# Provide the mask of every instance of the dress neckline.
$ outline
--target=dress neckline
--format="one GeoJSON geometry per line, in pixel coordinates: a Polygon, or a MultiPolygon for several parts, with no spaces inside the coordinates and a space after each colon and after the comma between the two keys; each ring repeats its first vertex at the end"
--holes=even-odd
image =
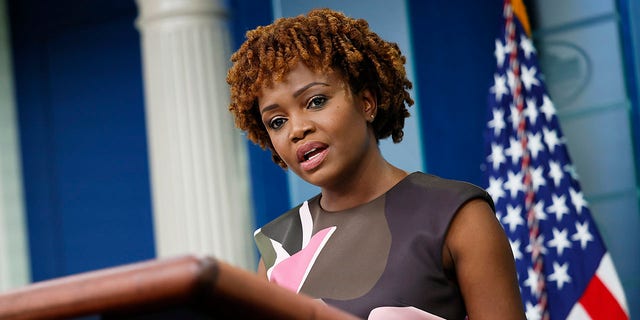
{"type": "Polygon", "coordinates": [[[341,210],[334,211],[330,211],[326,210],[321,206],[320,201],[322,197],[321,193],[317,194],[316,196],[309,200],[309,202],[315,202],[321,213],[326,214],[339,214],[357,210],[360,208],[370,205],[378,201],[407,181],[411,179],[411,177],[422,173],[418,171],[416,171],[408,174],[386,191],[377,197],[367,202],[356,205],[356,206],[341,210]]]}

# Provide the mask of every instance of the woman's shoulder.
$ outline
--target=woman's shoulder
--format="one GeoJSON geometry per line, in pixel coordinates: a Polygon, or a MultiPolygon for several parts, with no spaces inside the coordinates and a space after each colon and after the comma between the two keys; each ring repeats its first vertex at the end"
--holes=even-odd
{"type": "Polygon", "coordinates": [[[410,174],[407,178],[408,182],[412,184],[413,186],[424,189],[438,190],[442,190],[456,192],[472,192],[487,193],[484,189],[476,185],[466,181],[446,178],[432,174],[417,171],[410,174]]]}
{"type": "Polygon", "coordinates": [[[458,206],[472,199],[481,199],[487,202],[493,209],[493,202],[489,194],[482,188],[474,184],[464,181],[445,178],[432,174],[417,171],[410,174],[388,194],[388,198],[397,199],[402,202],[409,201],[421,205],[432,206],[438,203],[445,206],[451,205],[458,206]]]}

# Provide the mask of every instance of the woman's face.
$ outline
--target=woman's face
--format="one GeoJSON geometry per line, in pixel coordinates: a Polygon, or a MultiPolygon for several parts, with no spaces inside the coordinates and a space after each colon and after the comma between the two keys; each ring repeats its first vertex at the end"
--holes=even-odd
{"type": "Polygon", "coordinates": [[[374,133],[368,123],[373,120],[371,115],[375,115],[376,103],[370,92],[366,90],[359,94],[352,94],[348,85],[338,72],[316,73],[299,62],[282,81],[261,90],[258,100],[261,117],[276,152],[288,166],[292,170],[305,181],[324,188],[338,184],[360,170],[361,166],[366,163],[367,157],[378,149],[374,133]]]}

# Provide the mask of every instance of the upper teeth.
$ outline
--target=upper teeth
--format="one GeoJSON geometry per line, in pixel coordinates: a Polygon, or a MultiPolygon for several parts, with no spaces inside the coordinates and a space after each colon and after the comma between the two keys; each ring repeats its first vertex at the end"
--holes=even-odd
{"type": "Polygon", "coordinates": [[[314,148],[304,153],[304,157],[307,161],[308,160],[310,159],[309,155],[317,150],[317,148],[314,148]]]}
{"type": "Polygon", "coordinates": [[[304,156],[307,156],[313,152],[316,151],[316,148],[314,148],[310,150],[305,153],[304,156]]]}

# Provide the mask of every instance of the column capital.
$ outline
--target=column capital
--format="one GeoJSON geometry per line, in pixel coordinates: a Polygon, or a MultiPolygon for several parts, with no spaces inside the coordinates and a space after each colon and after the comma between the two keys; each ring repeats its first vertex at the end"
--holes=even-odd
{"type": "Polygon", "coordinates": [[[225,7],[220,0],[136,0],[137,6],[139,10],[139,14],[136,20],[136,25],[138,29],[145,25],[161,20],[184,16],[201,16],[226,17],[227,13],[225,7]]]}

